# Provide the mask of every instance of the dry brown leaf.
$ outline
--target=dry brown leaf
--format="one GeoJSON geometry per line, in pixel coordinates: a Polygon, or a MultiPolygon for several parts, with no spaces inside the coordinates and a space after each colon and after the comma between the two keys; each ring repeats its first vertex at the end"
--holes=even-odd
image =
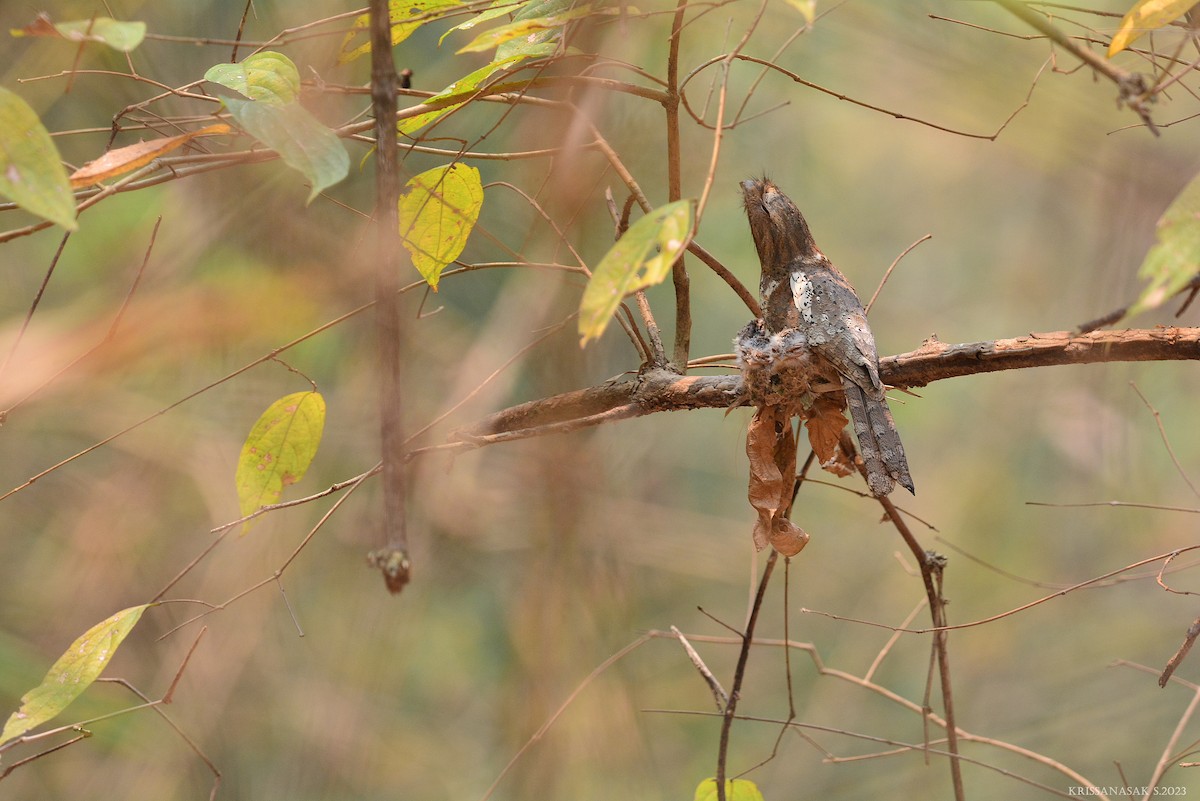
{"type": "Polygon", "coordinates": [[[840,445],[841,435],[849,421],[843,413],[845,396],[840,393],[831,393],[819,396],[809,410],[806,422],[810,444],[823,469],[842,477],[854,472],[853,462],[842,449],[840,445]]]}
{"type": "Polygon", "coordinates": [[[99,158],[86,164],[70,176],[71,186],[77,188],[98,183],[102,181],[134,170],[200,136],[222,134],[231,131],[227,124],[215,124],[195,131],[172,137],[161,138],[138,143],[109,151],[99,158]]]}
{"type": "Polygon", "coordinates": [[[753,540],[756,550],[762,550],[769,543],[773,520],[777,509],[783,478],[775,462],[776,422],[777,407],[767,407],[756,411],[749,424],[747,433],[746,450],[750,465],[748,499],[759,515],[754,527],[753,540]]]}
{"type": "Polygon", "coordinates": [[[794,548],[797,553],[803,544],[796,545],[796,532],[803,533],[780,514],[790,506],[796,468],[796,443],[789,412],[782,406],[768,406],[758,410],[752,418],[748,428],[746,448],[750,466],[748,499],[759,515],[753,530],[753,539],[756,549],[761,550],[781,537],[785,548],[794,548]]]}
{"type": "Polygon", "coordinates": [[[777,517],[774,522],[770,538],[770,543],[775,550],[785,557],[791,557],[796,555],[805,547],[809,540],[809,535],[790,520],[784,517],[777,517]]]}
{"type": "Polygon", "coordinates": [[[31,23],[19,29],[14,29],[13,35],[36,36],[42,36],[61,37],[61,33],[55,28],[53,23],[48,15],[44,12],[40,12],[31,23]]]}

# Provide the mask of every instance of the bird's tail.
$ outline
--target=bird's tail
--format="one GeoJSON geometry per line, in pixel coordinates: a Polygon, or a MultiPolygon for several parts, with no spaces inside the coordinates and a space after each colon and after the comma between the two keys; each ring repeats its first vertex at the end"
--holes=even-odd
{"type": "Polygon", "coordinates": [[[856,435],[867,472],[868,487],[875,496],[889,495],[896,481],[915,494],[904,450],[886,400],[870,398],[862,388],[847,378],[843,378],[843,384],[856,435]]]}

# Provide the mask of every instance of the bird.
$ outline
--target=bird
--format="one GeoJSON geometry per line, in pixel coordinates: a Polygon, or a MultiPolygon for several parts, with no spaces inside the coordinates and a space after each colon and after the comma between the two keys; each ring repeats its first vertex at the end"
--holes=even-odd
{"type": "Polygon", "coordinates": [[[741,183],[743,203],[761,264],[760,290],[763,328],[767,334],[776,337],[794,332],[796,341],[804,341],[811,354],[815,373],[840,376],[872,494],[880,498],[889,494],[897,482],[915,494],[905,453],[885,396],[885,388],[880,378],[876,344],[861,301],[847,278],[817,246],[807,223],[796,204],[768,178],[747,179],[741,183]]]}

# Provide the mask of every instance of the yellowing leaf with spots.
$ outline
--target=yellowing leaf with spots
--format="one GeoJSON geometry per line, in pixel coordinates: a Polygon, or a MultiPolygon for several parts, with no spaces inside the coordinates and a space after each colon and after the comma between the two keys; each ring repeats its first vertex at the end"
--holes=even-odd
{"type": "Polygon", "coordinates": [[[119,646],[139,619],[148,604],[124,609],[93,627],[75,641],[50,669],[41,683],[23,696],[21,708],[9,717],[0,736],[0,744],[15,738],[55,717],[67,708],[79,695],[99,677],[119,646]]]}
{"type": "Polygon", "coordinates": [[[459,162],[425,171],[408,181],[398,204],[399,227],[404,246],[411,254],[414,265],[435,291],[442,270],[460,255],[478,219],[483,200],[483,191],[479,170],[459,162]]]}
{"type": "MultiPolygon", "coordinates": [[[[393,46],[402,42],[423,25],[462,10],[462,0],[389,0],[389,18],[391,25],[391,39],[393,46]]],[[[370,52],[370,41],[358,42],[360,34],[366,35],[370,25],[369,15],[363,14],[355,20],[342,42],[337,64],[344,64],[370,52]]]]}
{"type": "Polygon", "coordinates": [[[582,346],[601,335],[626,295],[661,282],[692,237],[694,225],[694,201],[687,199],[666,204],[652,211],[634,223],[606,254],[593,272],[581,299],[578,328],[582,346]]]}
{"type": "MultiPolygon", "coordinates": [[[[290,394],[278,400],[267,409],[253,426],[242,449],[235,478],[242,516],[249,515],[261,507],[278,502],[284,487],[295,483],[303,477],[316,454],[322,435],[326,409],[322,396],[314,390],[290,394]]],[[[243,534],[248,529],[252,520],[243,525],[243,534]]]]}

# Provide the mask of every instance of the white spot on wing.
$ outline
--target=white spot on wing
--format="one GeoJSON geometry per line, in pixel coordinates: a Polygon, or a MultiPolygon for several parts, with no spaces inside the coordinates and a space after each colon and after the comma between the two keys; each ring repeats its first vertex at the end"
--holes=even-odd
{"type": "Polygon", "coordinates": [[[793,300],[804,321],[810,324],[814,323],[813,303],[814,295],[814,289],[812,283],[802,271],[796,270],[791,273],[790,278],[793,300]]]}

